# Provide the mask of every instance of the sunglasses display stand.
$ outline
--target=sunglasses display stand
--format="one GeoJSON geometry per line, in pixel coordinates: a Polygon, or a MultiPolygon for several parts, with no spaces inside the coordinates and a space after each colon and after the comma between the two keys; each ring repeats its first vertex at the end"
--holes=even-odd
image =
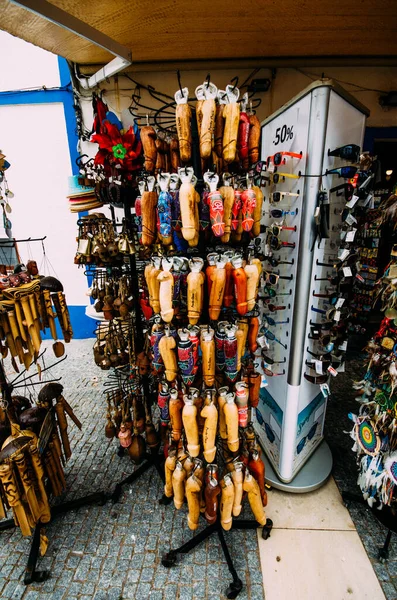
{"type": "MultiPolygon", "coordinates": [[[[266,352],[274,362],[285,361],[282,365],[286,375],[267,377],[268,385],[261,389],[261,398],[256,413],[255,428],[267,456],[266,478],[274,487],[296,493],[311,491],[321,486],[327,479],[332,469],[332,455],[323,438],[323,431],[328,393],[328,375],[322,355],[345,350],[345,344],[340,348],[332,348],[320,325],[325,321],[339,317],[329,300],[333,287],[327,279],[332,277],[334,261],[338,262],[338,250],[340,243],[341,212],[346,202],[344,198],[327,192],[341,181],[338,174],[324,176],[327,170],[351,164],[340,158],[328,155],[328,151],[346,144],[362,145],[367,110],[331,80],[314,83],[262,123],[262,160],[272,157],[268,167],[270,171],[269,184],[264,188],[266,206],[273,192],[287,192],[276,206],[286,211],[299,211],[293,216],[287,215],[283,224],[296,227],[296,231],[278,231],[279,240],[296,243],[294,248],[284,246],[274,249],[275,241],[263,238],[263,252],[282,261],[293,261],[292,265],[280,265],[279,272],[283,275],[292,275],[292,281],[279,281],[278,292],[290,292],[290,296],[282,296],[285,307],[280,314],[290,324],[277,326],[274,332],[285,348],[274,342],[266,352]],[[319,236],[314,214],[319,211],[318,193],[323,190],[327,193],[330,204],[323,206],[323,220],[319,236]],[[293,158],[287,153],[302,153],[302,159],[293,158]],[[319,330],[313,339],[313,327],[319,330]],[[273,176],[280,173],[277,183],[273,176]],[[325,216],[329,211],[329,224],[325,216]],[[315,368],[308,368],[307,363],[315,368]]],[[[268,226],[274,221],[266,213],[261,224],[268,226]]],[[[264,303],[263,314],[268,312],[264,303]]]]}

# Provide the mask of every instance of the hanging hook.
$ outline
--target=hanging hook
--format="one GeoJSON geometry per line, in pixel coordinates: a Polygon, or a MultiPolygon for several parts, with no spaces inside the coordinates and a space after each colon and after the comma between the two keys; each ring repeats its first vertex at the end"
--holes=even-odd
{"type": "Polygon", "coordinates": [[[179,88],[182,96],[183,98],[183,91],[181,83],[181,78],[179,68],[177,71],[177,76],[179,88]]]}
{"type": "Polygon", "coordinates": [[[206,79],[206,89],[210,88],[209,87],[210,82],[211,78],[210,72],[209,74],[208,72],[206,79]]]}
{"type": "Polygon", "coordinates": [[[237,75],[236,77],[232,78],[231,81],[232,85],[234,82],[234,85],[232,89],[233,93],[236,88],[238,84],[239,78],[237,75]]]}

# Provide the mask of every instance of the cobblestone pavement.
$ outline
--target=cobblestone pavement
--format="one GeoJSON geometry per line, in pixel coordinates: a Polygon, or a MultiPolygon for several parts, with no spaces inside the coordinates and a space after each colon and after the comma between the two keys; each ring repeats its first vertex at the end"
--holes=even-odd
{"type": "MultiPolygon", "coordinates": [[[[359,405],[354,399],[354,391],[351,385],[352,381],[361,380],[366,370],[367,364],[367,357],[363,354],[347,363],[346,372],[340,375],[332,381],[332,398],[328,405],[325,429],[325,436],[331,448],[334,461],[333,474],[340,491],[345,490],[361,496],[361,491],[357,484],[358,469],[356,464],[355,455],[352,451],[353,441],[348,434],[353,427],[353,423],[348,417],[349,412],[357,413],[359,405]]],[[[355,525],[385,594],[387,600],[397,600],[397,539],[394,533],[389,549],[389,560],[382,563],[378,558],[378,549],[383,546],[386,536],[386,529],[381,525],[367,505],[352,503],[348,508],[355,525]]]]}
{"type": "MultiPolygon", "coordinates": [[[[159,506],[157,502],[162,493],[161,481],[155,469],[149,469],[134,487],[125,488],[119,503],[83,507],[56,518],[46,529],[50,541],[46,556],[39,561],[38,568],[51,570],[51,578],[43,583],[24,586],[22,581],[31,541],[22,537],[18,529],[0,534],[0,600],[67,600],[200,600],[225,598],[223,593],[231,581],[226,562],[220,550],[218,538],[214,536],[180,559],[175,567],[166,570],[161,564],[162,553],[190,539],[192,535],[186,523],[186,507],[177,512],[172,506],[159,506]]],[[[118,458],[116,442],[107,440],[104,435],[105,402],[102,392],[107,373],[100,370],[93,362],[92,351],[93,340],[75,340],[67,346],[68,359],[50,371],[51,376],[62,376],[65,397],[73,407],[83,424],[81,433],[71,422],[69,429],[73,454],[67,466],[67,491],[61,500],[70,500],[101,490],[112,491],[115,484],[133,471],[134,467],[127,457],[118,458]]],[[[240,600],[260,600],[264,599],[256,531],[232,531],[225,535],[244,588],[239,596],[240,600]]],[[[49,347],[47,363],[55,362],[49,347]]],[[[243,516],[251,519],[249,507],[243,516]]]]}

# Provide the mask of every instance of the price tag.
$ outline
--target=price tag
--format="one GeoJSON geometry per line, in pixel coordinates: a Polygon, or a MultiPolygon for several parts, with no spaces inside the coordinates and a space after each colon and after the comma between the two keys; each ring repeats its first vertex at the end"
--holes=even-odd
{"type": "Polygon", "coordinates": [[[353,195],[350,201],[347,202],[345,206],[348,208],[353,208],[359,199],[359,196],[355,195],[353,195]]]}
{"type": "Polygon", "coordinates": [[[345,298],[338,298],[338,299],[335,305],[335,308],[338,309],[342,307],[345,301],[345,298]]]}
{"type": "Polygon", "coordinates": [[[345,241],[348,242],[353,242],[357,231],[357,229],[353,228],[353,229],[347,232],[346,235],[345,241]]]}
{"type": "Polygon", "coordinates": [[[343,268],[343,273],[344,277],[350,277],[352,276],[352,272],[350,267],[347,266],[343,268]]]}
{"type": "Polygon", "coordinates": [[[318,360],[315,360],[315,370],[317,374],[322,375],[323,373],[323,365],[322,361],[318,360]]]}
{"type": "Polygon", "coordinates": [[[356,223],[357,223],[357,219],[350,213],[349,213],[346,218],[345,221],[348,225],[352,225],[356,223]]]}
{"type": "Polygon", "coordinates": [[[350,252],[348,248],[343,248],[345,249],[341,249],[338,253],[338,258],[342,261],[343,261],[349,256],[350,252]]]}
{"type": "Polygon", "coordinates": [[[320,389],[324,397],[325,398],[327,399],[330,395],[330,390],[328,384],[320,384],[320,389]]]}
{"type": "Polygon", "coordinates": [[[365,281],[363,277],[358,273],[356,273],[356,276],[355,276],[357,280],[358,280],[362,283],[366,282],[365,281]]]}
{"type": "Polygon", "coordinates": [[[342,351],[346,351],[347,349],[347,340],[344,340],[346,341],[342,341],[344,342],[338,346],[338,349],[342,351]]]}
{"type": "Polygon", "coordinates": [[[327,370],[333,377],[336,377],[338,373],[337,370],[336,370],[331,366],[329,366],[327,370]]]}
{"type": "Polygon", "coordinates": [[[341,312],[338,310],[336,310],[333,317],[333,320],[337,322],[339,321],[341,316],[341,312]]]}
{"type": "Polygon", "coordinates": [[[266,339],[264,335],[262,335],[257,338],[257,341],[261,348],[263,348],[267,346],[267,344],[266,339]]]}

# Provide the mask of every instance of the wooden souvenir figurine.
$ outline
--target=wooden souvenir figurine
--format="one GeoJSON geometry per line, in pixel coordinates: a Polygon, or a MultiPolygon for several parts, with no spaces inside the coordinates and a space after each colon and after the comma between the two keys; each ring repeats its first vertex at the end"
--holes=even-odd
{"type": "Polygon", "coordinates": [[[203,307],[203,288],[205,277],[202,271],[204,264],[203,259],[196,257],[198,258],[192,258],[189,262],[189,266],[191,270],[187,278],[187,299],[188,317],[190,325],[194,325],[198,323],[203,307]]]}
{"type": "Polygon", "coordinates": [[[234,494],[235,494],[233,482],[230,474],[226,474],[222,480],[220,484],[221,488],[221,504],[220,508],[221,516],[221,524],[223,529],[227,531],[231,529],[232,525],[232,513],[234,501],[234,494]]]}
{"type": "Polygon", "coordinates": [[[182,412],[182,416],[183,424],[187,441],[187,450],[192,457],[197,457],[200,452],[199,436],[197,420],[197,409],[191,396],[185,395],[184,398],[184,406],[182,412]]]}

